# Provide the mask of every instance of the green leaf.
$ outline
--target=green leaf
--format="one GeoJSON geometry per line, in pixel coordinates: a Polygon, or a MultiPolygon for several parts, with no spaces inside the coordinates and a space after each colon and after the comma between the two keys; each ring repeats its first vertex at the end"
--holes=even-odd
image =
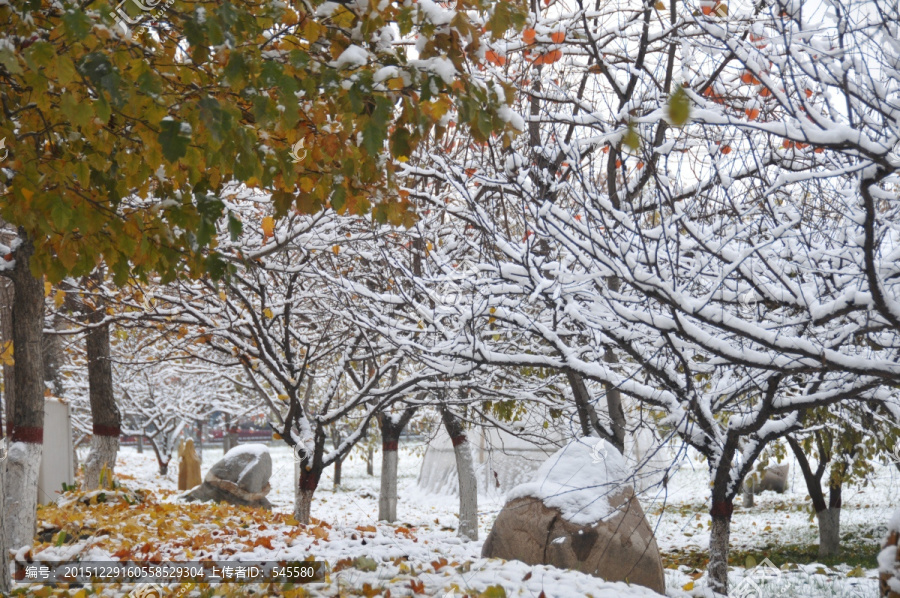
{"type": "Polygon", "coordinates": [[[377,123],[376,119],[371,119],[363,130],[363,146],[370,156],[376,156],[382,152],[383,148],[385,133],[385,129],[377,123]]]}
{"type": "Polygon", "coordinates": [[[625,136],[623,138],[623,144],[630,149],[634,151],[638,150],[641,145],[641,140],[639,135],[633,122],[629,122],[625,136]]]}
{"type": "Polygon", "coordinates": [[[65,542],[67,538],[67,533],[63,530],[61,530],[57,535],[56,541],[55,542],[55,546],[58,547],[62,546],[65,542]]]}
{"type": "Polygon", "coordinates": [[[54,225],[60,230],[65,229],[69,222],[71,217],[70,211],[62,201],[54,202],[50,215],[54,225]]]}
{"type": "Polygon", "coordinates": [[[33,70],[39,70],[43,67],[47,67],[56,55],[56,51],[52,44],[42,41],[38,41],[28,48],[25,53],[26,62],[33,70]]]}
{"type": "Polygon", "coordinates": [[[91,22],[85,13],[80,10],[70,10],[62,16],[62,20],[67,37],[79,41],[85,39],[90,32],[92,27],[91,22]]]}
{"type": "Polygon", "coordinates": [[[398,127],[391,136],[391,153],[394,158],[403,159],[407,159],[411,153],[410,135],[408,130],[402,127],[398,127]]]}
{"type": "Polygon", "coordinates": [[[66,56],[59,56],[57,69],[59,81],[62,85],[66,85],[74,80],[77,76],[77,72],[74,64],[70,58],[66,56]]]}
{"type": "Polygon", "coordinates": [[[228,218],[228,228],[230,237],[233,242],[238,240],[243,230],[242,222],[231,213],[229,211],[228,218]]]}
{"type": "Polygon", "coordinates": [[[163,157],[170,162],[174,162],[185,156],[190,139],[182,133],[182,123],[174,120],[163,120],[160,124],[160,132],[158,136],[158,140],[162,148],[163,157]]]}
{"type": "Polygon", "coordinates": [[[752,555],[747,555],[746,559],[745,560],[745,565],[746,569],[751,569],[757,566],[757,563],[755,559],[752,555]]]}
{"type": "Polygon", "coordinates": [[[105,124],[109,121],[111,114],[111,109],[105,97],[101,95],[93,104],[96,116],[105,124]]]}
{"type": "Polygon", "coordinates": [[[678,127],[682,126],[690,119],[691,107],[690,99],[682,86],[678,86],[675,92],[670,96],[668,104],[668,120],[671,125],[678,127]]]}
{"type": "Polygon", "coordinates": [[[88,102],[78,101],[71,95],[65,93],[60,101],[59,108],[63,115],[75,126],[84,128],[88,127],[94,115],[93,105],[88,102]]]}
{"type": "Polygon", "coordinates": [[[12,74],[22,74],[23,72],[18,60],[13,51],[7,48],[0,49],[0,65],[2,65],[12,74]]]}
{"type": "Polygon", "coordinates": [[[512,22],[512,14],[511,7],[509,2],[495,2],[493,15],[491,17],[489,23],[491,31],[491,37],[493,41],[500,39],[510,27],[512,22]]]}

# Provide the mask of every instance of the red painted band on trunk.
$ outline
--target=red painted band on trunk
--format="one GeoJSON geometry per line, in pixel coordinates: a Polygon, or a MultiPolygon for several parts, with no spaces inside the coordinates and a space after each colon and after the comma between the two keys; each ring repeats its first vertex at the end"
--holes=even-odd
{"type": "Polygon", "coordinates": [[[454,437],[450,440],[452,441],[452,447],[456,447],[466,442],[467,438],[464,434],[459,436],[454,437]]]}
{"type": "Polygon", "coordinates": [[[310,473],[306,475],[301,474],[300,484],[299,485],[301,490],[314,491],[316,490],[319,480],[319,475],[310,473]]]}
{"type": "Polygon", "coordinates": [[[99,424],[93,424],[92,430],[94,435],[99,436],[113,437],[117,437],[121,435],[121,430],[119,426],[110,426],[99,424]]]}
{"type": "Polygon", "coordinates": [[[712,517],[720,517],[729,518],[732,516],[734,508],[732,501],[721,501],[713,503],[710,513],[712,517]]]}
{"type": "Polygon", "coordinates": [[[43,427],[29,427],[15,426],[9,435],[12,442],[22,442],[36,444],[43,444],[43,427]]]}
{"type": "Polygon", "coordinates": [[[396,441],[386,441],[384,442],[383,443],[383,450],[386,451],[398,451],[398,442],[396,441]]]}

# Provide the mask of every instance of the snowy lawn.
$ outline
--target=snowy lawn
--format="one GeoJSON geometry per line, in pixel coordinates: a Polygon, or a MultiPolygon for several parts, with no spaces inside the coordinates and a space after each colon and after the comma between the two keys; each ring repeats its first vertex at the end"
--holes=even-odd
{"type": "MultiPolygon", "coordinates": [[[[31,549],[36,560],[80,559],[93,561],[158,557],[171,560],[300,560],[310,557],[328,562],[334,572],[323,583],[292,587],[226,584],[193,588],[186,595],[273,596],[526,596],[607,598],[656,595],[640,587],[609,583],[575,572],[480,558],[481,545],[504,502],[501,495],[479,497],[480,541],[463,543],[456,536],[457,498],[423,493],[416,486],[422,446],[401,445],[398,524],[389,525],[377,523],[378,476],[367,476],[365,462],[356,454],[344,463],[342,488],[333,489],[330,469],[322,481],[313,503],[314,526],[296,526],[290,517],[293,499],[293,459],[287,447],[273,446],[272,512],[218,506],[174,503],[178,467],[172,466],[168,475],[159,477],[153,452],[124,447],[116,468],[123,486],[150,490],[146,503],[133,507],[114,503],[45,508],[38,513],[44,541],[31,549]],[[67,531],[64,541],[59,542],[59,529],[67,531]]],[[[868,598],[878,596],[874,558],[893,510],[891,498],[900,484],[894,469],[880,468],[876,486],[846,488],[842,528],[851,563],[821,565],[804,556],[804,550],[815,554],[817,527],[809,518],[802,479],[794,477],[787,497],[763,494],[752,509],[736,508],[732,529],[733,563],[744,563],[748,556],[760,564],[767,557],[782,570],[751,578],[765,596],[868,598]]],[[[671,478],[663,494],[641,497],[666,562],[667,592],[671,597],[706,596],[703,552],[709,540],[709,518],[705,504],[707,476],[702,465],[687,466],[671,478]]],[[[109,584],[90,588],[51,589],[37,585],[19,588],[27,595],[124,596],[135,586],[109,584]]],[[[220,447],[203,450],[203,475],[223,455],[220,447]]],[[[747,569],[732,567],[732,589],[738,590],[747,569]]]]}

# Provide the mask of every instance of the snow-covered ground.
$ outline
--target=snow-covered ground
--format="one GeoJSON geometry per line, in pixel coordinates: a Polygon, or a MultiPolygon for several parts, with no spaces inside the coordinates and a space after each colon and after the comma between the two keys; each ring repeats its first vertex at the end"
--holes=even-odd
{"type": "MultiPolygon", "coordinates": [[[[325,586],[305,586],[315,596],[337,596],[353,588],[390,588],[393,596],[421,594],[428,596],[478,595],[500,584],[508,596],[592,596],[596,598],[656,595],[642,588],[607,583],[576,572],[480,558],[481,546],[505,499],[498,494],[479,497],[480,540],[466,543],[456,538],[457,498],[421,492],[416,483],[424,447],[411,442],[401,446],[398,521],[394,526],[377,523],[378,472],[381,464],[375,461],[375,476],[367,476],[365,461],[356,453],[344,463],[342,486],[334,490],[330,469],[321,482],[312,507],[312,516],[330,524],[327,540],[304,535],[273,541],[271,550],[262,546],[249,552],[244,548],[242,558],[267,559],[302,558],[311,555],[331,563],[354,563],[325,586]],[[372,567],[355,565],[373,558],[372,567]]],[[[785,569],[751,579],[761,590],[758,597],[783,596],[864,598],[877,596],[876,570],[850,572],[851,566],[830,568],[819,565],[792,566],[764,552],[766,547],[817,543],[816,521],[810,520],[803,481],[792,469],[791,489],[785,497],[767,493],[757,497],[755,508],[736,508],[732,526],[732,547],[754,554],[757,563],[770,556],[777,567],[785,569]]],[[[707,548],[709,538],[706,470],[700,462],[686,461],[669,480],[666,489],[641,499],[670,568],[666,570],[667,594],[674,597],[706,595],[703,572],[678,563],[678,556],[707,548]]],[[[895,502],[891,500],[900,486],[900,477],[892,467],[881,467],[867,486],[845,488],[842,532],[857,541],[881,542],[895,502]]],[[[126,487],[154,489],[166,501],[174,500],[178,467],[171,467],[168,476],[159,476],[153,452],[124,447],[117,466],[126,487]]],[[[271,446],[273,462],[272,491],[269,496],[277,512],[291,513],[293,500],[293,455],[285,446],[271,446]]],[[[222,455],[222,448],[203,449],[203,475],[222,455]]],[[[746,570],[736,566],[732,571],[732,595],[740,596],[746,570]]],[[[181,553],[174,549],[163,552],[174,559],[181,553]]],[[[91,540],[84,540],[79,548],[88,548],[91,540]]],[[[50,546],[45,556],[61,549],[50,546]]]]}

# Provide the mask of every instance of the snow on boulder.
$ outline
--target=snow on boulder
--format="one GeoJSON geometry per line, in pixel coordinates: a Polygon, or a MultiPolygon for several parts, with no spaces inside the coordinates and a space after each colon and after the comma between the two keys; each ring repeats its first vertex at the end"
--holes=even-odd
{"type": "Polygon", "coordinates": [[[665,591],[663,566],[653,532],[628,480],[630,471],[621,455],[611,444],[596,438],[582,438],[571,442],[551,456],[534,474],[531,481],[513,488],[508,495],[509,500],[500,513],[483,547],[482,556],[519,560],[531,565],[542,564],[581,571],[610,581],[623,581],[644,586],[660,593],[665,591]]]}
{"type": "Polygon", "coordinates": [[[269,482],[272,472],[272,460],[267,446],[259,444],[244,444],[229,450],[210,470],[205,477],[203,483],[181,497],[188,501],[222,501],[237,505],[272,507],[266,497],[271,489],[269,482]]]}
{"type": "Polygon", "coordinates": [[[900,538],[900,508],[892,516],[888,524],[888,536],[881,551],[878,556],[878,560],[880,583],[880,596],[887,598],[900,598],[900,558],[898,558],[898,546],[900,538]]]}

